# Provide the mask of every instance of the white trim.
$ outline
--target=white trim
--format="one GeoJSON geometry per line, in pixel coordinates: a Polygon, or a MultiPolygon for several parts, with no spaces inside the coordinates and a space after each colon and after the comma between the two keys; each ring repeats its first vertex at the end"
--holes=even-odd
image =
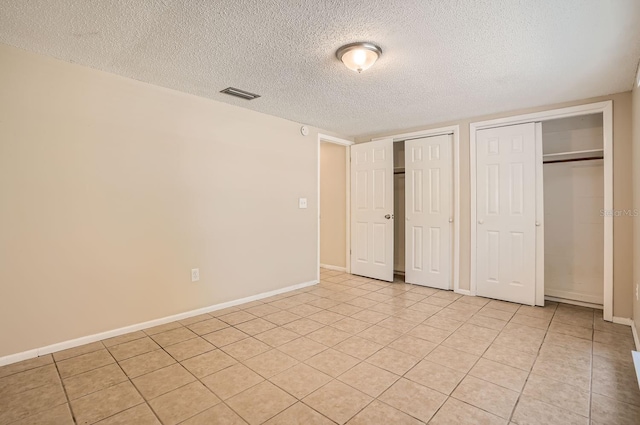
{"type": "MultiPolygon", "coordinates": [[[[637,328],[633,319],[629,318],[625,318],[613,316],[612,318],[612,322],[617,324],[626,325],[631,327],[632,334],[636,351],[640,351],[640,340],[637,328]]],[[[640,376],[638,376],[639,381],[640,380],[640,376]]]]}
{"type": "Polygon", "coordinates": [[[408,133],[404,133],[387,136],[384,137],[372,138],[371,141],[383,140],[385,139],[392,138],[394,142],[405,141],[410,139],[428,137],[434,136],[441,135],[451,134],[455,132],[459,132],[459,125],[455,125],[453,126],[449,126],[417,131],[408,133]]]}
{"type": "Polygon", "coordinates": [[[346,260],[346,272],[350,274],[350,186],[350,151],[349,147],[355,142],[320,133],[318,132],[317,139],[317,225],[317,280],[320,280],[319,267],[320,269],[320,186],[321,182],[320,167],[320,149],[322,141],[345,146],[346,168],[346,191],[345,193],[346,199],[345,203],[346,207],[346,260]]]}
{"type": "Polygon", "coordinates": [[[460,130],[459,125],[453,126],[453,154],[454,162],[453,166],[454,178],[454,229],[453,242],[454,246],[453,277],[453,289],[463,293],[468,291],[460,289],[460,242],[461,238],[460,229],[461,222],[460,203],[460,195],[461,191],[460,186],[460,130]]]}
{"type": "Polygon", "coordinates": [[[585,307],[601,310],[603,309],[603,305],[582,301],[581,301],[559,297],[549,296],[545,296],[544,299],[548,301],[556,302],[560,303],[585,307]]]}
{"type": "Polygon", "coordinates": [[[541,261],[536,260],[535,297],[535,305],[540,306],[544,306],[544,301],[545,297],[544,290],[544,198],[543,161],[542,130],[542,123],[538,122],[535,125],[535,148],[536,196],[536,223],[538,224],[535,229],[536,235],[536,259],[542,259],[541,261]]]}
{"type": "Polygon", "coordinates": [[[455,291],[454,292],[459,294],[464,295],[470,296],[471,294],[469,290],[467,290],[458,288],[453,290],[455,291]]]}
{"type": "Polygon", "coordinates": [[[394,142],[404,141],[411,139],[451,134],[453,135],[453,147],[452,151],[453,163],[453,200],[454,205],[453,212],[454,217],[452,238],[453,252],[453,268],[452,272],[453,288],[454,292],[466,290],[459,290],[460,278],[460,193],[460,125],[449,126],[398,134],[389,136],[370,139],[374,141],[392,138],[394,142]]]}
{"type": "Polygon", "coordinates": [[[345,272],[351,274],[351,212],[350,208],[351,190],[351,147],[345,148],[346,176],[345,208],[346,230],[345,240],[346,246],[345,272]]]}
{"type": "Polygon", "coordinates": [[[0,366],[8,365],[11,364],[37,357],[39,356],[39,349],[33,349],[22,352],[6,356],[0,357],[0,366]]]}
{"type": "Polygon", "coordinates": [[[569,290],[555,289],[551,288],[547,288],[543,293],[547,296],[568,300],[578,301],[580,302],[587,303],[600,306],[598,308],[602,309],[604,304],[603,303],[603,297],[600,295],[593,295],[583,294],[573,291],[569,290]]]}
{"type": "Polygon", "coordinates": [[[289,286],[263,293],[206,307],[177,314],[108,331],[82,337],[18,353],[0,357],[0,366],[2,366],[24,360],[98,341],[175,321],[184,319],[202,314],[219,310],[285,293],[317,284],[319,280],[315,280],[289,286]]]}
{"type": "Polygon", "coordinates": [[[323,268],[329,270],[337,271],[346,272],[346,267],[334,266],[335,265],[320,264],[320,268],[323,268]]]}
{"type": "MultiPolygon", "coordinates": [[[[603,134],[604,164],[604,209],[612,211],[614,207],[613,194],[614,194],[613,179],[613,118],[612,101],[604,102],[602,110],[603,118],[603,134]]],[[[613,320],[613,288],[614,270],[613,266],[614,252],[614,243],[613,216],[604,216],[604,311],[603,316],[605,320],[609,321],[613,320]]]]}
{"type": "Polygon", "coordinates": [[[318,139],[323,141],[341,145],[346,146],[350,146],[354,144],[354,143],[355,142],[344,139],[319,133],[318,134],[318,139]]]}
{"type": "Polygon", "coordinates": [[[633,324],[634,323],[632,319],[630,318],[626,318],[613,316],[612,318],[612,322],[616,324],[619,324],[629,326],[631,327],[633,324]]]}
{"type": "Polygon", "coordinates": [[[607,109],[611,110],[612,100],[581,105],[576,106],[549,110],[526,114],[510,116],[496,119],[470,123],[470,130],[475,130],[526,123],[578,116],[601,113],[604,113],[607,109]]]}
{"type": "MultiPolygon", "coordinates": [[[[470,149],[471,231],[471,261],[470,290],[472,294],[476,295],[476,213],[475,206],[477,202],[475,182],[476,166],[475,162],[476,154],[476,132],[481,129],[512,125],[585,115],[601,113],[603,117],[604,180],[604,210],[613,210],[613,109],[612,100],[607,101],[512,116],[496,119],[469,123],[470,149]]],[[[604,216],[604,310],[603,314],[604,320],[612,321],[613,315],[613,216],[604,216]]]]}
{"type": "Polygon", "coordinates": [[[470,274],[469,291],[471,296],[476,296],[476,264],[477,258],[476,250],[477,246],[476,241],[476,234],[477,230],[476,226],[477,220],[477,214],[476,207],[477,203],[476,182],[476,161],[477,157],[476,148],[476,130],[471,122],[469,130],[469,143],[470,160],[469,164],[470,170],[470,232],[470,274]]]}

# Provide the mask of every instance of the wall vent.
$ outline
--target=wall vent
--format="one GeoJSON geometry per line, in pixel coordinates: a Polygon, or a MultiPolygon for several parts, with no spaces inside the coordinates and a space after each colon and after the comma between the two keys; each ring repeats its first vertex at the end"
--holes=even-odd
{"type": "Polygon", "coordinates": [[[229,87],[225,89],[220,91],[220,93],[222,93],[237,97],[248,100],[252,100],[260,97],[260,95],[255,94],[235,88],[231,87],[229,87]]]}

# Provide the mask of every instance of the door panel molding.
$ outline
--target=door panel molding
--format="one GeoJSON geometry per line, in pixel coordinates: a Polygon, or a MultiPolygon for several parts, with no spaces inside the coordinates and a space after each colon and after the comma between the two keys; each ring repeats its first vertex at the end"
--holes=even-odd
{"type": "Polygon", "coordinates": [[[483,296],[531,305],[535,305],[536,271],[536,204],[535,123],[525,123],[516,125],[478,130],[477,137],[476,165],[479,174],[485,177],[476,181],[477,202],[472,208],[476,210],[477,217],[476,236],[476,264],[477,294],[483,296]]]}
{"type": "Polygon", "coordinates": [[[460,288],[460,227],[461,223],[460,202],[460,125],[454,125],[418,131],[396,134],[389,136],[370,139],[374,141],[391,138],[396,142],[441,135],[452,135],[452,145],[453,179],[452,209],[453,213],[452,222],[453,226],[452,243],[453,247],[452,272],[453,288],[454,292],[466,295],[470,295],[470,290],[460,288]]]}
{"type": "Polygon", "coordinates": [[[394,249],[393,242],[394,227],[393,216],[394,210],[393,185],[393,143],[391,139],[386,139],[373,142],[359,144],[351,147],[351,207],[352,249],[355,255],[351,255],[350,263],[351,273],[380,280],[393,281],[394,249]]]}
{"type": "Polygon", "coordinates": [[[405,272],[405,282],[447,290],[452,289],[452,233],[453,204],[452,135],[440,135],[405,141],[405,174],[409,173],[411,178],[406,181],[405,202],[407,252],[405,272]]]}

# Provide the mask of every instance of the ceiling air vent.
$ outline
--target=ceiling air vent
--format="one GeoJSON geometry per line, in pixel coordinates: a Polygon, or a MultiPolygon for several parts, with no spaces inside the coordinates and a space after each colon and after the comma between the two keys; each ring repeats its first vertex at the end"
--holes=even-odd
{"type": "Polygon", "coordinates": [[[231,87],[229,87],[225,89],[220,91],[220,93],[222,93],[248,100],[252,100],[260,97],[260,95],[255,94],[235,88],[231,87]]]}

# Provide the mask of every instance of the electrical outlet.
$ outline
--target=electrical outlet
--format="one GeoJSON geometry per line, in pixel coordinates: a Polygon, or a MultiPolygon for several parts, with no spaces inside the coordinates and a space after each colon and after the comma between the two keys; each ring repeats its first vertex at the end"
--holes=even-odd
{"type": "Polygon", "coordinates": [[[191,280],[192,282],[196,282],[199,281],[199,268],[193,268],[195,269],[191,269],[191,280]]]}
{"type": "Polygon", "coordinates": [[[306,209],[308,204],[307,203],[307,198],[299,198],[299,208],[302,209],[306,209]]]}

